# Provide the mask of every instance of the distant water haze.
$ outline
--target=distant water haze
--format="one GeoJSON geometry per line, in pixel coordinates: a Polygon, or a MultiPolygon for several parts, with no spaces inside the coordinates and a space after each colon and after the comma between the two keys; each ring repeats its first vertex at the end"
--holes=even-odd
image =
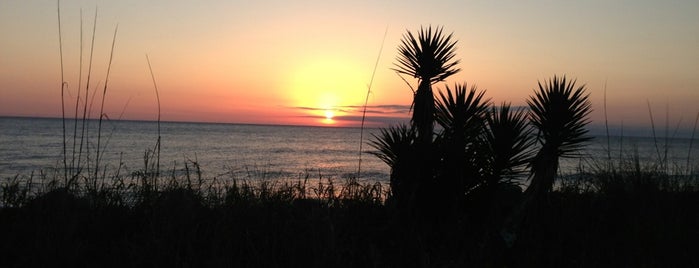
{"type": "MultiPolygon", "coordinates": [[[[174,169],[178,176],[182,174],[186,160],[193,172],[192,160],[199,164],[204,177],[224,179],[298,179],[308,175],[312,178],[342,179],[357,175],[359,152],[360,128],[338,128],[201,123],[161,123],[161,169],[164,174],[171,174],[174,169]]],[[[40,169],[48,172],[62,165],[62,119],[34,118],[0,118],[0,175],[6,177],[18,174],[27,175],[33,171],[37,174],[40,169]]],[[[104,121],[102,129],[103,163],[109,166],[107,172],[115,172],[121,161],[124,165],[121,174],[143,170],[145,151],[154,149],[157,139],[157,127],[155,122],[137,121],[104,121]]],[[[364,153],[362,157],[361,179],[376,181],[387,181],[389,168],[375,157],[364,153]]],[[[83,149],[83,160],[86,156],[88,146],[93,160],[96,150],[97,121],[91,120],[89,124],[89,145],[83,149]]],[[[73,120],[68,120],[68,162],[72,158],[73,144],[73,120]]],[[[375,129],[366,129],[364,137],[367,141],[375,129]]],[[[365,144],[362,150],[370,150],[365,144]]],[[[80,125],[77,132],[80,137],[80,125]]]]}
{"type": "MultiPolygon", "coordinates": [[[[162,146],[160,163],[163,174],[181,175],[186,161],[193,161],[199,164],[204,178],[257,180],[262,179],[301,179],[308,175],[311,179],[323,178],[340,180],[356,176],[359,160],[360,128],[319,127],[166,122],[161,125],[162,146]]],[[[628,128],[623,131],[624,137],[618,137],[621,129],[611,128],[608,142],[605,128],[601,126],[591,126],[590,132],[595,138],[581,154],[581,159],[562,159],[561,172],[566,174],[575,173],[581,165],[588,169],[598,164],[604,164],[610,156],[613,161],[632,159],[637,154],[642,162],[656,162],[667,155],[669,164],[683,170],[690,155],[690,167],[696,167],[699,154],[698,144],[694,143],[690,154],[691,130],[676,131],[672,128],[666,132],[673,136],[664,137],[666,130],[662,128],[655,131],[657,135],[654,139],[650,128],[628,128]]],[[[62,119],[0,117],[0,176],[4,178],[20,175],[38,174],[40,170],[50,174],[62,165],[62,119]]],[[[122,162],[121,174],[143,170],[143,157],[146,151],[153,149],[157,140],[157,127],[155,122],[137,121],[104,121],[102,130],[103,164],[107,166],[107,173],[114,172],[122,162]]],[[[366,144],[379,129],[365,129],[362,151],[360,181],[385,182],[389,181],[390,167],[366,152],[374,149],[366,144]]],[[[84,146],[83,159],[89,153],[94,161],[97,121],[89,121],[88,143],[84,146]]],[[[73,120],[68,120],[68,162],[73,151],[72,140],[73,120]]]]}

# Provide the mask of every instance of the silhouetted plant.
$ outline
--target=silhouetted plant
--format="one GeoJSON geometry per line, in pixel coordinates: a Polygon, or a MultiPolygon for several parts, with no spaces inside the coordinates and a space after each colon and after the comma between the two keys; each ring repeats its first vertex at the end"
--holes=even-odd
{"type": "MultiPolygon", "coordinates": [[[[480,177],[479,173],[482,155],[478,156],[481,141],[479,139],[483,131],[488,108],[489,100],[484,99],[484,91],[478,92],[474,85],[467,93],[467,84],[455,85],[453,90],[447,86],[444,92],[440,91],[435,113],[436,121],[442,129],[435,144],[439,147],[440,156],[442,165],[438,175],[438,189],[448,191],[453,203],[459,196],[463,196],[467,189],[478,183],[480,177]]],[[[444,195],[444,193],[434,193],[438,195],[444,195]]]]}
{"type": "Polygon", "coordinates": [[[479,135],[483,128],[488,108],[489,100],[484,98],[484,91],[478,92],[476,87],[472,86],[468,93],[466,92],[467,84],[455,85],[453,90],[447,86],[445,92],[439,91],[440,97],[437,102],[435,115],[437,123],[443,128],[441,135],[443,139],[455,142],[465,143],[469,140],[475,139],[479,135]]]}
{"type": "Polygon", "coordinates": [[[97,19],[97,9],[95,9],[91,41],[89,49],[90,54],[88,62],[89,66],[86,73],[85,85],[83,88],[83,60],[82,13],[81,11],[79,66],[77,86],[77,95],[75,99],[75,108],[72,119],[67,117],[66,102],[66,93],[70,83],[65,80],[64,69],[63,39],[61,21],[60,0],[57,4],[60,68],[61,76],[61,108],[62,130],[62,166],[63,180],[62,185],[67,189],[77,188],[79,183],[92,183],[91,190],[96,190],[98,186],[98,180],[104,180],[106,176],[106,166],[100,164],[107,144],[103,142],[102,121],[110,118],[104,110],[106,97],[114,53],[118,26],[115,29],[112,42],[102,93],[96,138],[96,146],[92,146],[93,142],[90,138],[92,134],[89,129],[89,121],[92,105],[97,94],[99,86],[92,89],[92,95],[90,95],[90,85],[92,73],[93,54],[95,47],[97,19]],[[72,139],[68,134],[66,122],[73,121],[72,139]],[[80,108],[82,108],[82,116],[78,116],[80,108]],[[95,153],[91,153],[91,148],[95,149],[95,153]],[[80,95],[84,87],[85,93],[80,95]],[[77,131],[80,124],[81,131],[77,131]]]}
{"type": "Polygon", "coordinates": [[[560,78],[555,76],[543,85],[539,82],[539,90],[527,102],[530,108],[530,117],[531,123],[537,131],[537,142],[542,146],[532,162],[532,179],[527,191],[536,197],[551,191],[558,168],[560,157],[571,157],[576,156],[576,151],[580,150],[591,137],[587,136],[587,131],[585,127],[589,121],[587,117],[591,111],[591,105],[584,85],[576,88],[575,81],[568,81],[565,76],[560,78]]]}
{"type": "Polygon", "coordinates": [[[517,178],[520,177],[527,171],[525,167],[531,160],[533,152],[531,149],[534,141],[531,137],[532,130],[528,124],[525,111],[521,109],[513,111],[509,103],[504,103],[498,108],[493,107],[486,119],[486,128],[483,133],[483,137],[488,153],[488,164],[484,166],[487,174],[485,180],[485,184],[489,186],[494,186],[501,183],[511,184],[517,182],[517,178]]]}
{"type": "Polygon", "coordinates": [[[591,139],[587,134],[585,127],[588,122],[587,117],[591,111],[591,106],[584,85],[576,88],[575,80],[570,81],[563,77],[555,76],[545,84],[538,83],[539,89],[527,102],[530,109],[529,114],[530,121],[536,132],[536,142],[540,146],[539,150],[532,160],[531,165],[530,185],[526,189],[524,199],[510,214],[506,220],[500,234],[506,245],[510,247],[514,245],[520,232],[520,226],[526,221],[530,225],[538,225],[545,222],[538,212],[544,212],[542,200],[551,191],[559,165],[559,158],[576,156],[575,152],[582,148],[585,143],[591,139]]]}
{"type": "Polygon", "coordinates": [[[445,79],[461,70],[456,67],[460,60],[454,60],[455,55],[454,53],[456,41],[452,41],[452,33],[445,37],[442,33],[442,28],[438,27],[433,31],[432,27],[421,28],[417,38],[409,30],[403,37],[402,42],[398,49],[399,53],[397,60],[395,71],[401,74],[406,74],[418,79],[419,85],[414,97],[413,103],[414,107],[412,118],[413,127],[417,128],[417,135],[423,144],[428,144],[432,141],[434,129],[434,114],[435,110],[434,97],[432,90],[432,84],[445,80],[445,79]]]}
{"type": "Polygon", "coordinates": [[[417,156],[415,149],[416,133],[414,129],[405,125],[399,125],[386,129],[382,129],[379,135],[373,135],[374,139],[369,144],[378,151],[370,153],[376,156],[391,167],[390,182],[392,197],[399,202],[407,201],[413,199],[417,186],[417,178],[414,172],[418,166],[417,156]]]}
{"type": "Polygon", "coordinates": [[[416,92],[414,89],[413,110],[411,121],[411,132],[415,137],[413,142],[415,146],[409,146],[410,164],[391,165],[392,171],[392,186],[396,185],[398,189],[393,190],[397,200],[413,202],[417,190],[431,192],[424,189],[434,183],[434,166],[435,158],[433,145],[435,113],[435,101],[432,89],[432,85],[443,80],[459,71],[456,67],[459,61],[454,59],[456,41],[452,41],[452,34],[444,35],[441,26],[434,29],[430,26],[426,28],[422,27],[416,37],[412,32],[408,31],[404,34],[398,49],[399,54],[394,69],[398,74],[409,75],[418,79],[418,86],[416,92]],[[403,173],[407,176],[399,176],[403,173]]]}

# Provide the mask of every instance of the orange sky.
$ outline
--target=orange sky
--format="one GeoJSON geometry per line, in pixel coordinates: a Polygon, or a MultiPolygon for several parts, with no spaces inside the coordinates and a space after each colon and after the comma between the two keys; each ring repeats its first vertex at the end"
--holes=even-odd
{"type": "MultiPolygon", "coordinates": [[[[345,126],[358,124],[376,59],[380,58],[368,104],[369,125],[383,125],[406,117],[413,93],[391,69],[401,36],[407,29],[415,31],[422,25],[442,25],[458,39],[457,53],[462,71],[448,80],[448,84],[467,82],[487,91],[487,96],[496,102],[509,101],[516,105],[523,105],[538,81],[563,73],[588,85],[595,111],[591,116],[595,123],[602,123],[604,86],[606,80],[609,121],[614,124],[649,124],[648,101],[657,120],[664,121],[666,109],[673,124],[692,125],[699,108],[699,22],[696,18],[699,7],[698,1],[581,1],[577,2],[519,1],[394,1],[135,1],[65,1],[61,2],[65,78],[68,86],[67,104],[74,105],[79,83],[84,91],[95,5],[99,7],[96,34],[91,90],[103,88],[114,26],[119,25],[113,63],[107,91],[105,112],[112,118],[154,120],[157,116],[157,103],[145,55],[149,54],[160,92],[163,120],[345,126]],[[83,20],[83,82],[79,82],[81,7],[83,20]],[[333,120],[326,119],[326,113],[333,113],[333,120]],[[386,29],[385,46],[380,51],[386,29]]],[[[60,116],[60,66],[56,2],[40,0],[3,0],[0,6],[0,116],[60,116]]],[[[96,100],[92,115],[98,113],[96,100]]],[[[417,81],[406,77],[414,86],[417,81]]]]}

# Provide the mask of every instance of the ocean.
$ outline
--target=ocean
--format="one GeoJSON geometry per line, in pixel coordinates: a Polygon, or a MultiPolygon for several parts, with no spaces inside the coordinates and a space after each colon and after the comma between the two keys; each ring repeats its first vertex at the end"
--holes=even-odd
{"type": "MultiPolygon", "coordinates": [[[[308,175],[312,178],[345,179],[357,175],[359,160],[360,128],[343,128],[200,123],[161,122],[161,153],[160,162],[162,173],[181,172],[186,162],[192,171],[194,161],[199,165],[203,177],[227,179],[297,179],[308,175]]],[[[53,118],[0,118],[0,177],[4,178],[12,176],[43,172],[50,173],[63,166],[63,147],[62,120],[53,118]]],[[[157,122],[135,121],[103,121],[100,144],[102,157],[100,166],[106,165],[107,172],[113,172],[121,166],[121,174],[144,170],[144,157],[146,150],[153,150],[158,138],[157,122]]],[[[73,149],[74,122],[68,119],[66,128],[68,135],[68,163],[72,158],[72,152],[80,152],[80,136],[88,136],[89,144],[84,142],[82,159],[91,154],[92,162],[96,153],[98,120],[88,120],[88,135],[80,135],[82,124],[78,123],[76,149],[73,149]]],[[[390,168],[373,155],[364,153],[361,157],[361,167],[360,180],[387,181],[390,168]]],[[[365,129],[363,151],[371,150],[366,142],[377,129],[365,129]]]]}
{"type": "MultiPolygon", "coordinates": [[[[255,180],[264,179],[301,179],[305,177],[341,180],[356,176],[359,163],[360,129],[298,126],[246,125],[238,124],[161,122],[161,150],[160,165],[164,174],[181,173],[186,164],[191,170],[193,161],[198,164],[204,178],[255,180]]],[[[63,148],[62,120],[53,118],[34,118],[0,117],[0,178],[29,175],[33,173],[55,174],[63,164],[62,152],[63,148]]],[[[586,146],[580,159],[562,159],[561,172],[565,174],[576,173],[580,168],[589,169],[610,159],[628,161],[637,155],[642,163],[659,163],[658,159],[667,158],[670,167],[674,170],[685,170],[688,157],[691,168],[697,166],[698,144],[693,144],[690,138],[658,138],[638,136],[610,136],[609,142],[603,128],[590,130],[595,139],[586,146]]],[[[101,153],[101,165],[109,174],[118,171],[123,175],[144,169],[144,154],[155,147],[158,138],[156,122],[104,120],[102,124],[101,153]]],[[[374,149],[366,144],[379,129],[364,129],[361,161],[361,172],[357,180],[383,183],[389,180],[390,168],[376,157],[365,152],[374,149]]],[[[66,120],[68,163],[73,157],[72,152],[79,152],[80,136],[88,136],[88,142],[84,143],[82,158],[89,156],[94,160],[97,144],[97,120],[89,120],[86,135],[81,135],[81,124],[78,122],[78,135],[73,150],[74,121],[66,120]]]]}

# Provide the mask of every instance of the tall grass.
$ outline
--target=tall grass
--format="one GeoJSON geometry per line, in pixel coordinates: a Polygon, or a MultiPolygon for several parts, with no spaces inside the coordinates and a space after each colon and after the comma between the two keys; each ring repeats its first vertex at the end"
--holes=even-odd
{"type": "Polygon", "coordinates": [[[692,153],[693,146],[696,130],[697,132],[697,125],[699,122],[699,112],[698,112],[694,122],[692,132],[689,143],[687,156],[686,167],[686,171],[684,171],[688,174],[691,174],[693,170],[690,168],[690,164],[692,153]]]}
{"type": "MultiPolygon", "coordinates": [[[[81,162],[84,144],[88,142],[88,132],[86,132],[88,113],[88,101],[90,86],[90,80],[92,72],[92,67],[94,51],[94,45],[96,33],[97,19],[97,9],[96,7],[93,22],[93,28],[91,40],[89,62],[85,90],[85,99],[83,103],[83,110],[81,123],[80,144],[78,154],[77,166],[72,166],[75,168],[76,176],[82,171],[81,162]]],[[[78,84],[82,84],[82,64],[83,66],[82,58],[83,50],[82,43],[82,11],[81,13],[81,18],[80,63],[80,71],[78,84]]],[[[86,148],[86,158],[89,164],[89,144],[86,148]]],[[[90,173],[89,165],[86,165],[87,173],[90,173]]],[[[93,93],[92,100],[97,94],[93,93]]],[[[90,101],[90,112],[91,110],[92,101],[90,101]]],[[[73,134],[77,136],[77,132],[73,134]]],[[[76,102],[76,108],[77,106],[77,100],[76,102]]]]}
{"type": "Polygon", "coordinates": [[[66,105],[66,95],[69,83],[65,79],[64,63],[63,34],[61,12],[61,2],[57,1],[60,68],[61,72],[61,107],[62,129],[62,163],[63,185],[67,188],[71,188],[81,180],[92,182],[92,188],[97,188],[97,179],[105,180],[106,172],[101,166],[102,157],[107,144],[103,142],[104,135],[103,130],[103,121],[109,118],[104,109],[109,85],[109,79],[114,55],[118,25],[115,27],[104,84],[102,86],[97,132],[95,138],[91,137],[89,125],[93,105],[100,83],[91,92],[95,44],[98,14],[97,8],[95,8],[88,62],[86,77],[83,82],[83,57],[84,53],[83,38],[83,14],[81,9],[80,16],[80,36],[79,45],[77,93],[75,99],[74,111],[72,113],[74,118],[69,118],[66,105]],[[67,121],[71,119],[73,123],[72,130],[72,137],[68,136],[67,121]],[[91,150],[91,139],[96,139],[96,146],[93,154],[91,150]],[[72,139],[70,153],[68,144],[72,139]],[[85,92],[83,96],[83,84],[85,92]],[[80,124],[80,131],[77,130],[80,124]]]}
{"type": "Polygon", "coordinates": [[[161,129],[160,125],[161,119],[161,106],[158,88],[151,64],[150,59],[146,53],[146,57],[149,69],[157,99],[158,114],[157,117],[157,132],[158,138],[154,150],[157,154],[156,159],[155,177],[159,176],[160,172],[160,159],[161,137],[161,129]]]}
{"type": "Polygon", "coordinates": [[[108,86],[109,76],[111,69],[116,38],[118,30],[118,24],[115,28],[112,43],[111,49],[110,51],[109,62],[107,66],[107,71],[104,85],[102,93],[102,99],[100,109],[100,113],[98,122],[97,145],[96,149],[95,170],[94,176],[97,177],[100,165],[100,161],[101,157],[100,153],[101,145],[101,140],[102,122],[106,115],[104,112],[104,108],[107,91],[108,86]]]}
{"type": "Polygon", "coordinates": [[[373,83],[383,49],[386,37],[388,33],[388,25],[385,30],[383,38],[376,61],[372,73],[370,81],[367,87],[367,93],[365,99],[364,105],[362,111],[362,116],[360,130],[360,139],[359,146],[357,174],[357,178],[361,178],[361,172],[362,156],[364,153],[362,149],[364,142],[363,137],[364,139],[364,131],[366,116],[367,106],[373,83]]]}
{"type": "MultiPolygon", "coordinates": [[[[66,140],[65,107],[65,81],[63,59],[63,45],[62,34],[61,19],[60,4],[60,0],[57,0],[57,9],[58,27],[59,49],[60,66],[61,80],[60,93],[61,91],[61,112],[62,116],[63,150],[63,163],[64,167],[67,167],[67,149],[66,140]]],[[[67,170],[64,169],[64,179],[67,183],[68,177],[67,170]]]]}
{"type": "Polygon", "coordinates": [[[193,265],[255,266],[298,265],[314,266],[426,266],[472,265],[479,266],[535,266],[672,265],[691,266],[699,261],[691,252],[697,248],[690,245],[698,236],[693,230],[697,214],[691,212],[699,201],[699,181],[667,176],[658,171],[642,169],[638,172],[606,173],[602,170],[584,174],[552,192],[549,198],[551,212],[538,220],[523,222],[517,244],[507,251],[493,236],[496,222],[521,200],[521,194],[497,195],[499,206],[487,206],[485,214],[476,203],[459,211],[458,223],[437,225],[408,222],[392,205],[384,203],[390,191],[383,184],[361,183],[352,178],[337,182],[307,173],[297,180],[281,181],[216,177],[207,179],[195,159],[180,165],[183,172],[162,176],[157,184],[145,185],[146,167],[137,172],[115,174],[93,187],[89,184],[75,184],[70,192],[62,184],[61,176],[33,175],[30,180],[11,178],[1,183],[0,234],[2,236],[0,266],[15,266],[59,264],[84,266],[105,263],[139,266],[150,265],[179,265],[185,261],[193,265]],[[655,253],[638,255],[638,251],[655,253]]]}

